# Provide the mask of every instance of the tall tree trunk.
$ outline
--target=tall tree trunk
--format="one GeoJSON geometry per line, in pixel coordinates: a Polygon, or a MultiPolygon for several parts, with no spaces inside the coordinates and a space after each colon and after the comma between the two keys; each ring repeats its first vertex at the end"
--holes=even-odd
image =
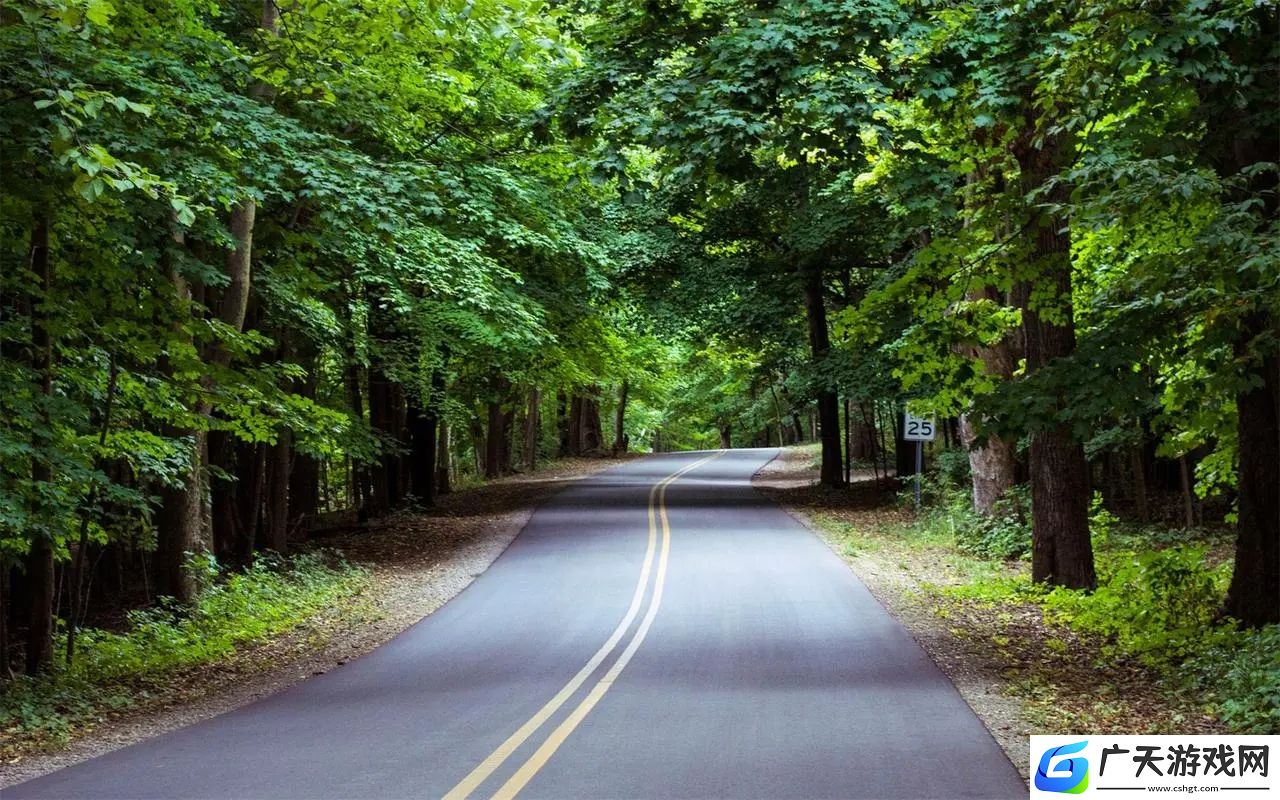
{"type": "Polygon", "coordinates": [[[503,409],[510,387],[510,381],[504,376],[499,375],[494,377],[491,386],[494,395],[487,403],[487,424],[485,432],[485,454],[484,473],[486,478],[496,478],[508,471],[509,461],[509,452],[510,414],[503,409]]]}
{"type": "MultiPolygon", "coordinates": [[[[398,428],[397,421],[399,414],[397,399],[400,395],[397,388],[376,359],[369,368],[369,419],[371,427],[381,433],[390,446],[397,446],[402,439],[402,433],[398,428]]],[[[378,456],[370,472],[372,491],[372,512],[376,515],[386,514],[399,504],[399,455],[391,452],[384,452],[378,456]]]]}
{"type": "MultiPolygon", "coordinates": [[[[1256,382],[1237,393],[1238,489],[1237,541],[1233,575],[1223,610],[1249,627],[1280,622],[1280,353],[1275,352],[1280,335],[1280,311],[1264,302],[1241,319],[1235,343],[1236,361],[1247,364],[1247,372],[1256,382]]],[[[1224,178],[1235,181],[1253,165],[1276,161],[1280,146],[1280,131],[1274,123],[1275,87],[1255,94],[1257,104],[1246,108],[1235,106],[1215,120],[1216,127],[1209,130],[1223,145],[1205,149],[1218,164],[1224,178]]],[[[1239,63],[1267,66],[1264,74],[1274,75],[1274,45],[1280,33],[1280,21],[1273,9],[1262,6],[1255,8],[1260,30],[1225,47],[1239,63]]],[[[1273,170],[1255,170],[1241,189],[1259,199],[1258,233],[1274,225],[1280,212],[1280,188],[1273,170]]],[[[1206,86],[1209,92],[1220,92],[1218,85],[1206,86]]]]}
{"type": "Polygon", "coordinates": [[[451,493],[452,489],[451,484],[452,467],[450,439],[450,427],[446,418],[440,417],[438,425],[436,491],[438,495],[445,495],[451,493]]]}
{"type": "Polygon", "coordinates": [[[583,448],[583,398],[575,392],[569,401],[567,422],[568,434],[568,444],[565,455],[577,456],[582,454],[583,448]]]}
{"type": "Polygon", "coordinates": [[[280,554],[288,553],[289,514],[290,506],[289,490],[293,459],[292,430],[287,428],[281,430],[275,443],[266,447],[265,493],[263,507],[263,538],[262,545],[280,554]]]}
{"type": "Polygon", "coordinates": [[[242,331],[247,312],[251,281],[251,257],[254,227],[256,218],[256,202],[252,199],[245,199],[233,206],[230,219],[230,229],[234,246],[226,255],[226,267],[230,281],[222,293],[219,314],[221,321],[236,331],[242,331]]]}
{"type": "Polygon", "coordinates": [[[859,403],[859,408],[862,426],[867,438],[867,457],[871,461],[874,478],[879,482],[880,476],[879,448],[877,442],[877,434],[874,404],[864,401],[859,403]]]}
{"type": "Polygon", "coordinates": [[[852,406],[857,412],[852,415],[852,431],[851,460],[871,461],[874,456],[873,431],[867,421],[864,409],[860,403],[856,403],[852,406]]]}
{"type": "MultiPolygon", "coordinates": [[[[32,366],[40,381],[38,420],[33,436],[32,481],[37,486],[51,483],[53,476],[48,458],[52,451],[50,436],[51,421],[49,405],[53,398],[53,361],[52,338],[47,318],[52,282],[52,267],[49,249],[50,244],[49,219],[42,215],[35,220],[29,256],[29,267],[39,283],[39,296],[29,300],[32,349],[32,366]]],[[[26,671],[30,676],[43,671],[53,663],[52,640],[54,609],[54,554],[46,509],[38,504],[31,508],[31,518],[47,522],[35,531],[25,559],[27,587],[30,601],[26,641],[26,671]]]]}
{"type": "Polygon", "coordinates": [[[721,449],[732,449],[732,444],[731,425],[727,423],[723,423],[718,427],[720,446],[721,449]]]}
{"type": "MultiPolygon", "coordinates": [[[[186,555],[211,545],[206,505],[208,488],[204,475],[209,458],[206,432],[199,428],[170,426],[165,431],[166,436],[184,441],[185,459],[180,487],[163,486],[159,491],[161,502],[155,519],[157,536],[156,559],[157,593],[171,597],[185,605],[194,600],[195,580],[186,567],[186,555]]],[[[175,266],[170,250],[166,248],[162,259],[172,285],[180,315],[185,316],[192,298],[192,288],[175,266]]],[[[180,228],[175,227],[171,235],[170,247],[179,249],[185,247],[185,238],[180,228]]],[[[174,322],[174,333],[188,344],[191,339],[181,318],[174,322]]],[[[209,413],[208,403],[197,401],[195,410],[198,415],[205,416],[209,413]]]]}
{"type": "Polygon", "coordinates": [[[541,394],[537,386],[529,388],[526,409],[523,454],[525,468],[532,472],[536,467],[541,428],[540,411],[541,394]]]}
{"type": "Polygon", "coordinates": [[[581,440],[580,447],[582,453],[597,453],[603,448],[603,434],[598,395],[599,395],[599,387],[592,387],[589,392],[582,400],[581,440]]]}
{"type": "Polygon", "coordinates": [[[849,397],[847,395],[843,401],[844,433],[844,456],[845,460],[844,469],[844,480],[846,484],[850,483],[853,457],[853,450],[851,436],[852,429],[851,420],[851,409],[849,397]]]}
{"type": "Polygon", "coordinates": [[[614,439],[612,451],[615,456],[627,450],[627,437],[625,431],[625,415],[629,390],[629,381],[624,379],[619,387],[617,404],[614,417],[614,439]]]}
{"type": "Polygon", "coordinates": [[[504,415],[501,402],[496,399],[490,399],[487,404],[487,416],[484,439],[484,474],[486,478],[496,478],[501,475],[502,439],[505,430],[504,415]]]}
{"type": "MultiPolygon", "coordinates": [[[[835,390],[824,383],[817,392],[821,457],[820,484],[830,487],[838,487],[843,485],[838,399],[835,390]]],[[[822,271],[819,267],[810,267],[804,270],[804,298],[812,358],[815,367],[819,367],[829,354],[830,342],[824,297],[822,271]]]]}
{"type": "Polygon", "coordinates": [[[1180,484],[1183,500],[1184,522],[1184,529],[1191,529],[1196,525],[1193,483],[1191,475],[1191,469],[1187,455],[1184,453],[1178,457],[1180,484]]]}
{"type": "MultiPolygon", "coordinates": [[[[1032,580],[1075,588],[1094,588],[1096,580],[1088,518],[1089,476],[1083,445],[1075,440],[1068,425],[1055,423],[1032,433],[1029,455],[1033,517],[1032,558],[1032,580]]],[[[1036,286],[1041,291],[1050,290],[1055,313],[1045,317],[1039,303],[1028,301],[1022,313],[1027,376],[1032,376],[1058,359],[1069,356],[1076,350],[1072,304],[1070,245],[1065,219],[1044,213],[1041,209],[1029,209],[1039,219],[1029,230],[1036,286]]],[[[1062,160],[1061,145],[1051,136],[1038,148],[1027,142],[1018,151],[1024,194],[1038,189],[1057,172],[1062,160]]],[[[1066,186],[1058,186],[1049,201],[1065,201],[1066,186]]],[[[1066,398],[1057,398],[1058,408],[1066,405],[1066,398]]]]}
{"type": "MultiPolygon", "coordinates": [[[[354,341],[348,340],[347,363],[344,376],[349,412],[356,421],[362,423],[365,418],[361,379],[356,357],[354,341]]],[[[351,461],[350,468],[351,494],[356,506],[358,519],[362,522],[368,518],[372,501],[372,493],[367,466],[351,461]]]]}
{"type": "MultiPolygon", "coordinates": [[[[305,536],[320,505],[320,461],[302,452],[294,445],[291,449],[292,458],[289,473],[287,515],[289,532],[299,533],[305,536]]],[[[298,389],[304,398],[315,400],[317,390],[316,365],[317,359],[314,351],[308,351],[305,359],[309,374],[298,389]]]]}
{"type": "Polygon", "coordinates": [[[251,564],[258,541],[258,534],[263,514],[263,497],[265,486],[267,445],[260,443],[237,442],[235,446],[234,462],[236,479],[231,495],[235,516],[235,558],[242,564],[251,564]]]}
{"type": "Polygon", "coordinates": [[[557,456],[562,458],[571,454],[572,444],[572,421],[569,401],[564,391],[560,390],[557,394],[556,401],[556,427],[558,438],[558,445],[557,456]]]}
{"type": "Polygon", "coordinates": [[[1140,444],[1130,449],[1130,458],[1132,477],[1132,491],[1136,514],[1140,522],[1146,525],[1150,520],[1144,451],[1144,447],[1140,444]]]}
{"type": "Polygon", "coordinates": [[[438,406],[436,398],[409,400],[407,412],[407,429],[409,441],[408,469],[410,492],[422,505],[431,506],[435,504],[436,496],[438,406]]]}
{"type": "MultiPolygon", "coordinates": [[[[1261,383],[1237,395],[1237,423],[1239,455],[1237,540],[1234,572],[1225,603],[1225,611],[1245,624],[1255,627],[1280,621],[1280,354],[1272,352],[1258,359],[1257,371],[1261,373],[1261,383]]],[[[1268,333],[1280,340],[1280,323],[1260,311],[1248,317],[1236,348],[1238,357],[1243,358],[1251,342],[1268,333]]]]}

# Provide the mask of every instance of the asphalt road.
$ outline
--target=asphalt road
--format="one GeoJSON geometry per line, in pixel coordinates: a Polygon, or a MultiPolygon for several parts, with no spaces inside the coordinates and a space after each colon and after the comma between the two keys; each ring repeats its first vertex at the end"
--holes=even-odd
{"type": "Polygon", "coordinates": [[[460,596],[383,647],[349,664],[252,705],[5,790],[3,800],[34,797],[119,798],[409,798],[515,796],[523,798],[901,798],[1026,797],[1026,785],[947,679],[822,542],[750,488],[750,477],[775,450],[737,450],[720,453],[679,453],[645,458],[580,482],[541,508],[506,552],[460,596]]]}

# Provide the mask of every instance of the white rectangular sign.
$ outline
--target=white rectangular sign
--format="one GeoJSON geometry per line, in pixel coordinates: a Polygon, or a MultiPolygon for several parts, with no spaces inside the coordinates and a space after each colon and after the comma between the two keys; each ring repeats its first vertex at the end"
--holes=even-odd
{"type": "Polygon", "coordinates": [[[1030,735],[1030,798],[1041,800],[1079,795],[1105,797],[1111,800],[1145,797],[1161,793],[1186,794],[1225,793],[1227,797],[1243,791],[1251,800],[1280,797],[1280,777],[1269,759],[1280,742],[1280,735],[1124,735],[1098,734],[1066,736],[1030,735]]]}
{"type": "Polygon", "coordinates": [[[934,441],[936,437],[936,425],[933,418],[916,417],[909,412],[904,412],[903,439],[907,441],[934,441]]]}

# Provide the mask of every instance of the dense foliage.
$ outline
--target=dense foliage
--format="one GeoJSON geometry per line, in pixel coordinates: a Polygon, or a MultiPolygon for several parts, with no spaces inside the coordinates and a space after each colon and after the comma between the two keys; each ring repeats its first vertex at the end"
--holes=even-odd
{"type": "Polygon", "coordinates": [[[498,476],[555,454],[822,441],[822,482],[837,490],[858,466],[881,476],[911,471],[913,450],[900,434],[902,406],[934,415],[971,482],[972,548],[994,555],[1030,553],[1036,582],[1088,589],[1098,585],[1088,516],[1095,487],[1108,508],[1146,520],[1172,501],[1189,522],[1235,525],[1238,553],[1222,612],[1252,626],[1280,621],[1280,251],[1277,245],[1278,21],[1274,2],[800,0],[540,3],[534,0],[276,1],[17,0],[0,9],[0,151],[4,165],[0,299],[0,662],[7,670],[19,629],[28,672],[52,664],[56,629],[68,660],[96,604],[128,606],[166,595],[185,605],[198,596],[192,554],[242,569],[342,513],[365,519],[432,500],[459,480],[498,476]],[[105,562],[119,577],[110,593],[94,577],[105,562]]]}

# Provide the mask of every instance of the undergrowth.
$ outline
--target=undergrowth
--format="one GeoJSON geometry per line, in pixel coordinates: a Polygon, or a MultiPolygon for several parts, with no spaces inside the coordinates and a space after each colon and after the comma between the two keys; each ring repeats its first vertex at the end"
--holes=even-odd
{"type": "MultiPolygon", "coordinates": [[[[1029,496],[1019,489],[1005,495],[989,518],[973,513],[963,468],[942,463],[924,484],[925,505],[910,522],[880,525],[876,532],[854,531],[848,523],[819,520],[842,539],[847,552],[923,548],[942,554],[959,585],[932,587],[939,596],[967,600],[991,607],[1032,604],[1042,609],[1046,623],[1095,641],[1104,660],[1137,660],[1174,692],[1189,693],[1234,733],[1280,733],[1280,625],[1245,631],[1219,614],[1231,573],[1224,531],[1176,530],[1126,526],[1094,497],[1090,517],[1099,587],[1090,592],[1032,584],[1026,567],[1031,541],[1029,496]],[[1019,569],[994,569],[1001,564],[1023,564],[1019,569]]],[[[906,505],[914,502],[909,486],[901,500],[906,505]]]]}
{"type": "MultiPolygon", "coordinates": [[[[0,757],[8,754],[22,740],[24,746],[54,746],[64,743],[76,729],[112,710],[123,708],[148,698],[185,670],[226,660],[242,648],[289,631],[359,593],[367,583],[367,570],[347,563],[337,553],[311,553],[287,559],[262,557],[249,569],[217,578],[217,565],[207,558],[196,563],[207,584],[189,609],[165,602],[155,607],[130,612],[126,629],[122,633],[89,628],[78,633],[75,659],[70,668],[60,661],[51,673],[33,678],[21,676],[6,682],[0,695],[0,757]]],[[[56,640],[56,653],[66,649],[64,634],[56,640]]]]}

